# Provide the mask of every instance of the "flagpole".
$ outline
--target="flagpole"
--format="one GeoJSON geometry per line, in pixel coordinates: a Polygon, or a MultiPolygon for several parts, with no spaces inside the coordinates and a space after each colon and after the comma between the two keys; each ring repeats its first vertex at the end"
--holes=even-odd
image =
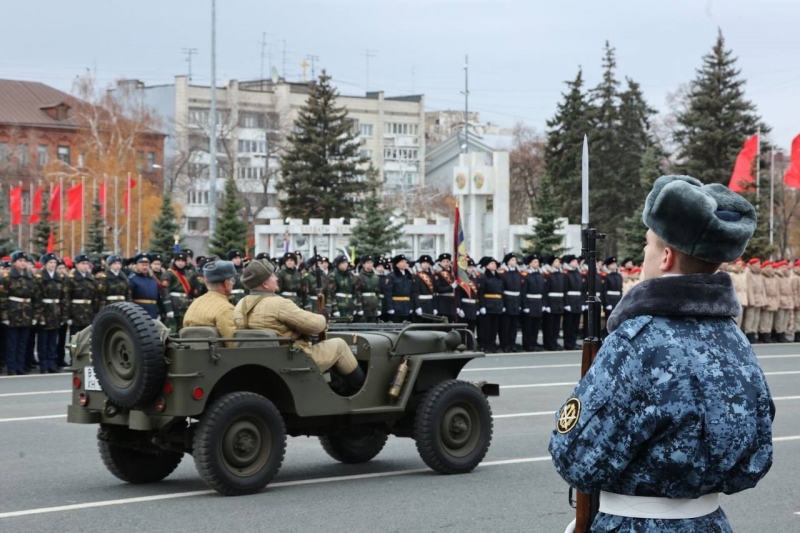
{"type": "Polygon", "coordinates": [[[59,177],[59,236],[61,243],[61,252],[63,257],[64,245],[65,240],[64,237],[63,204],[63,177],[59,177]]]}
{"type": "Polygon", "coordinates": [[[84,201],[85,197],[85,177],[83,174],[81,177],[81,250],[85,252],[85,230],[86,226],[85,221],[85,205],[84,201]]]}
{"type": "Polygon", "coordinates": [[[29,253],[33,253],[32,243],[33,237],[33,226],[30,220],[30,215],[35,213],[35,202],[33,185],[32,180],[29,184],[30,204],[30,212],[28,220],[29,232],[29,244],[28,242],[29,253]]]}
{"type": "Polygon", "coordinates": [[[119,249],[118,230],[118,198],[117,200],[118,188],[117,190],[118,180],[115,172],[114,181],[114,221],[113,225],[114,237],[114,253],[119,255],[120,251],[119,249]]]}
{"type": "Polygon", "coordinates": [[[756,167],[756,185],[757,199],[761,198],[760,197],[760,125],[757,130],[757,144],[756,167]]]}
{"type": "Polygon", "coordinates": [[[142,230],[141,226],[142,220],[141,216],[142,216],[141,202],[142,198],[142,190],[143,184],[142,179],[140,173],[138,176],[138,184],[139,188],[138,195],[138,217],[137,228],[138,232],[137,245],[137,252],[140,253],[142,252],[142,230]]]}
{"type": "MultiPolygon", "coordinates": [[[[75,222],[76,221],[72,220],[71,229],[71,248],[70,253],[73,259],[74,259],[75,255],[75,222]]],[[[74,182],[71,182],[71,186],[70,189],[74,186],[74,182]]]]}
{"type": "MultiPolygon", "coordinates": [[[[20,222],[18,232],[18,244],[22,249],[23,225],[22,220],[20,220],[20,222]]],[[[20,204],[23,202],[21,202],[22,194],[22,187],[23,185],[21,180],[19,181],[20,195],[20,204]]],[[[20,205],[20,211],[22,210],[22,205],[20,205]]]]}
{"type": "Polygon", "coordinates": [[[769,225],[770,229],[769,234],[769,243],[771,247],[773,245],[774,223],[774,165],[775,157],[774,146],[771,150],[770,175],[770,220],[769,225]]]}
{"type": "Polygon", "coordinates": [[[130,171],[127,174],[126,191],[127,189],[126,202],[126,230],[127,234],[126,239],[126,254],[129,258],[131,256],[130,245],[130,227],[131,223],[130,208],[130,182],[131,178],[130,175],[130,171]]]}

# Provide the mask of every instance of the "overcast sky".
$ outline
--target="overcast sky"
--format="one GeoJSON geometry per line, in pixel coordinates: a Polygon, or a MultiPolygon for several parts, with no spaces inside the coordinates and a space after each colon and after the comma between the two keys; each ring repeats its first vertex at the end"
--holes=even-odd
{"type": "MultiPolygon", "coordinates": [[[[773,129],[772,141],[786,149],[800,129],[800,0],[401,0],[329,0],[321,1],[217,0],[217,80],[258,78],[261,70],[262,32],[268,33],[263,72],[268,72],[270,63],[283,73],[285,40],[285,69],[288,80],[300,79],[302,61],[310,55],[318,55],[317,68],[326,67],[343,94],[363,94],[366,83],[366,50],[371,50],[368,88],[394,94],[424,93],[429,110],[463,108],[464,55],[469,53],[470,109],[480,111],[482,120],[509,126],[520,120],[541,130],[553,113],[565,80],[573,78],[580,64],[591,87],[599,81],[603,43],[607,38],[617,50],[619,79],[630,76],[641,84],[651,105],[663,110],[666,94],[692,78],[703,54],[711,49],[720,26],[747,80],[746,93],[773,129]]],[[[197,48],[192,64],[194,82],[210,82],[210,0],[4,0],[1,7],[0,78],[37,80],[68,91],[75,76],[91,68],[103,85],[121,77],[137,78],[149,84],[170,82],[188,69],[182,48],[197,48]]]]}

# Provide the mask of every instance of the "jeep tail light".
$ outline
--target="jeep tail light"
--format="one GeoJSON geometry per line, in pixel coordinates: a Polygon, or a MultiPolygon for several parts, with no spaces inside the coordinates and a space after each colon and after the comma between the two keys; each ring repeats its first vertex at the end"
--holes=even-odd
{"type": "Polygon", "coordinates": [[[167,381],[164,386],[164,392],[166,395],[170,395],[173,391],[173,386],[171,382],[167,381]]]}
{"type": "Polygon", "coordinates": [[[155,406],[156,410],[160,412],[164,411],[166,407],[166,401],[164,397],[159,397],[156,401],[155,406]]]}
{"type": "Polygon", "coordinates": [[[79,394],[78,400],[80,405],[85,407],[87,406],[89,402],[89,398],[85,392],[83,392],[79,394]]]}
{"type": "Polygon", "coordinates": [[[204,396],[204,390],[200,387],[195,387],[192,392],[192,396],[195,400],[199,400],[203,398],[204,396]]]}
{"type": "Polygon", "coordinates": [[[81,387],[82,383],[80,377],[78,377],[77,375],[73,377],[73,386],[75,389],[79,389],[81,387]]]}

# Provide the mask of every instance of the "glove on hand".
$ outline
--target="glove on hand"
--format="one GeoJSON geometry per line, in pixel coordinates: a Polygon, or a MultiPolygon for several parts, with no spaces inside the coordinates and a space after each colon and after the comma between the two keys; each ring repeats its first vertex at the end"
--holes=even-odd
{"type": "Polygon", "coordinates": [[[3,323],[3,324],[7,326],[10,326],[10,322],[9,320],[5,320],[1,322],[3,323]]]}
{"type": "Polygon", "coordinates": [[[523,312],[527,314],[528,313],[530,313],[530,309],[526,308],[527,309],[523,309],[523,312]]]}
{"type": "Polygon", "coordinates": [[[588,306],[587,305],[583,305],[581,309],[582,311],[586,311],[588,310],[588,306]]]}
{"type": "Polygon", "coordinates": [[[462,318],[466,317],[465,316],[465,314],[463,310],[461,309],[457,309],[457,315],[462,318]]]}
{"type": "Polygon", "coordinates": [[[458,283],[454,281],[451,285],[451,287],[455,289],[458,285],[458,283]]]}
{"type": "Polygon", "coordinates": [[[506,308],[505,307],[502,309],[502,313],[505,313],[506,312],[506,308]]]}
{"type": "Polygon", "coordinates": [[[438,310],[434,309],[433,311],[433,315],[436,316],[438,315],[438,310]]]}
{"type": "Polygon", "coordinates": [[[379,309],[376,314],[376,316],[381,316],[381,312],[379,309]]]}
{"type": "Polygon", "coordinates": [[[606,307],[606,311],[607,310],[611,311],[612,310],[612,306],[611,305],[607,305],[606,307]]]}
{"type": "Polygon", "coordinates": [[[564,307],[565,311],[571,311],[571,306],[566,306],[564,307]]]}
{"type": "Polygon", "coordinates": [[[175,316],[174,312],[172,311],[168,312],[166,314],[167,319],[168,318],[174,318],[175,316]]]}
{"type": "Polygon", "coordinates": [[[32,321],[32,326],[36,326],[37,325],[37,321],[38,320],[34,319],[32,321]]]}
{"type": "Polygon", "coordinates": [[[485,315],[486,313],[486,311],[485,307],[481,307],[483,308],[480,308],[480,314],[485,315]]]}
{"type": "Polygon", "coordinates": [[[71,326],[73,324],[73,320],[72,319],[68,319],[66,323],[71,326]]]}
{"type": "Polygon", "coordinates": [[[416,307],[415,313],[420,316],[424,313],[423,312],[421,308],[419,306],[417,309],[416,307]]]}
{"type": "Polygon", "coordinates": [[[550,313],[551,311],[549,307],[543,307],[542,310],[544,312],[550,313]]]}
{"type": "Polygon", "coordinates": [[[333,314],[333,317],[337,317],[337,318],[341,316],[341,315],[339,311],[335,311],[333,314]]]}
{"type": "Polygon", "coordinates": [[[356,313],[360,316],[363,316],[364,315],[364,311],[362,310],[360,310],[356,313]]]}
{"type": "Polygon", "coordinates": [[[396,312],[393,310],[387,310],[387,314],[392,315],[396,312]]]}

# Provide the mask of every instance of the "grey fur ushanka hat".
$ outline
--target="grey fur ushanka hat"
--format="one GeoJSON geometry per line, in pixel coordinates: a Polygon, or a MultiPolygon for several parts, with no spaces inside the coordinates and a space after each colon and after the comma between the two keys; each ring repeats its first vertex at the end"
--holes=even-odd
{"type": "Polygon", "coordinates": [[[713,263],[731,262],[742,255],[756,228],[756,211],[748,201],[722,184],[704,185],[693,177],[672,175],[659,177],[647,197],[643,213],[643,222],[662,240],[670,246],[693,257],[713,263]]]}

